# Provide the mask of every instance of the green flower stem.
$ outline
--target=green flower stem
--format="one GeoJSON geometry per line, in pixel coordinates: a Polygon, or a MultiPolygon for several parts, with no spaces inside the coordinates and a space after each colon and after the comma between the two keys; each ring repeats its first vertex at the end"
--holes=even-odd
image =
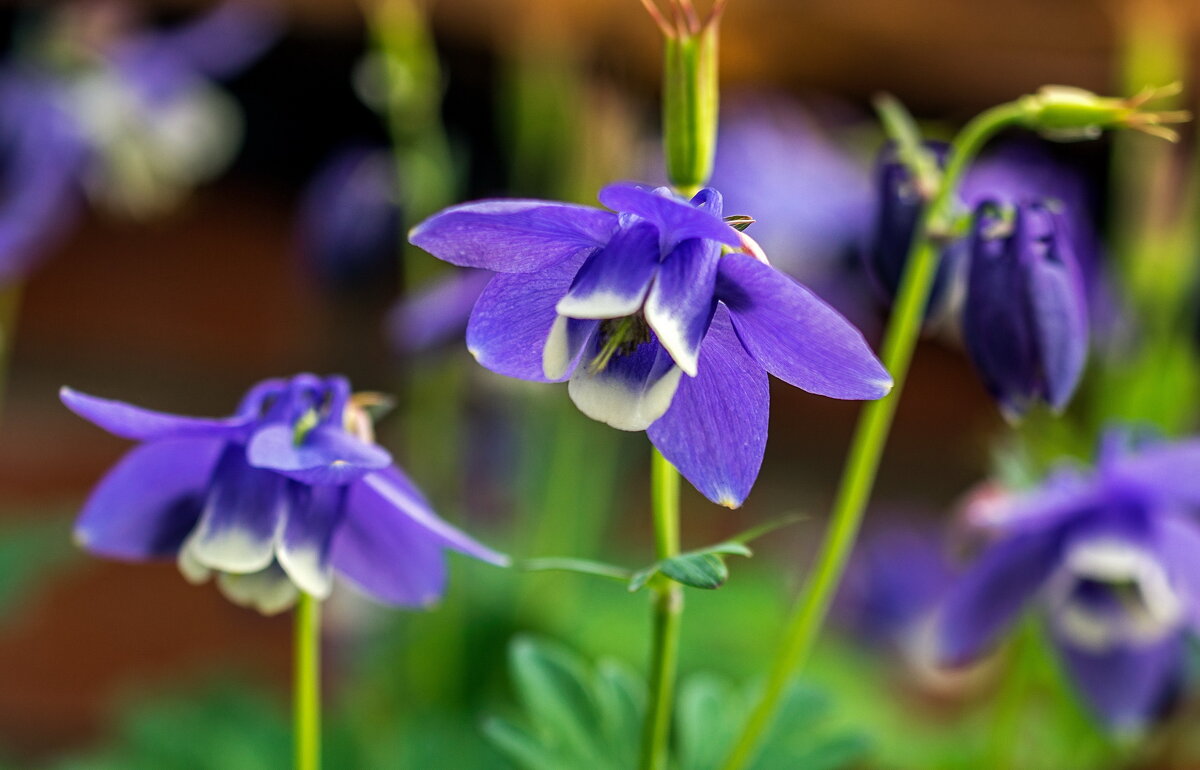
{"type": "Polygon", "coordinates": [[[894,391],[885,398],[866,404],[860,416],[823,544],[807,582],[792,611],[764,691],[724,767],[728,770],[739,770],[751,761],[794,674],[806,661],[816,641],[856,539],[923,322],[924,314],[939,262],[938,235],[945,232],[953,206],[953,193],[966,168],[989,138],[1004,127],[1018,123],[1024,113],[1016,102],[986,110],[966,126],[953,144],[942,181],[924,215],[912,247],[884,340],[882,361],[895,380],[894,391]]]}
{"type": "Polygon", "coordinates": [[[320,770],[321,721],[320,690],[320,601],[311,595],[301,592],[294,614],[294,738],[296,770],[320,770]]]}
{"type": "MultiPolygon", "coordinates": [[[[683,602],[682,586],[660,575],[652,581],[653,603],[653,636],[649,683],[650,698],[643,727],[642,751],[639,766],[643,770],[662,770],[667,767],[683,602]]],[[[656,544],[656,556],[660,561],[678,555],[680,548],[679,525],[679,503],[680,477],[678,471],[655,448],[652,455],[651,480],[652,507],[656,544]]]]}

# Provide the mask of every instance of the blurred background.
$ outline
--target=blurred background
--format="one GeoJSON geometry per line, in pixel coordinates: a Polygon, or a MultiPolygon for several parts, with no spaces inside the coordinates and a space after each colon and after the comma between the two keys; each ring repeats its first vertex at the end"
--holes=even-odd
{"type": "MultiPolygon", "coordinates": [[[[182,580],[174,565],[125,565],[88,557],[71,544],[71,522],[87,491],[129,446],[73,416],[56,399],[60,385],[172,412],[225,415],[254,381],[301,371],[346,373],[358,388],[396,394],[398,407],[379,427],[381,437],[447,518],[514,556],[594,556],[634,567],[651,561],[645,440],[591,423],[571,407],[565,389],[508,381],[473,364],[461,337],[478,282],[401,243],[417,220],[451,202],[499,194],[592,201],[599,186],[618,177],[657,181],[658,32],[636,0],[450,0],[382,3],[323,0],[230,3],[81,1],[8,4],[0,13],[5,48],[0,83],[0,247],[5,374],[0,432],[0,761],[15,767],[273,767],[288,763],[289,617],[262,617],[182,580]],[[57,164],[28,157],[60,139],[57,164]]],[[[715,181],[777,264],[808,283],[877,340],[885,306],[861,263],[872,234],[872,160],[882,141],[868,102],[879,90],[894,93],[938,136],[988,106],[1053,82],[1124,93],[1131,12],[1162,21],[1170,40],[1145,55],[1184,53],[1173,65],[1191,79],[1200,27],[1193,2],[1072,0],[730,0],[722,30],[722,134],[715,181]]],[[[869,516],[867,536],[902,573],[880,578],[863,566],[809,677],[813,767],[981,767],[996,726],[987,705],[997,683],[986,670],[955,677],[929,671],[902,654],[878,615],[936,593],[943,556],[931,537],[991,469],[995,439],[1008,430],[950,332],[931,334],[919,351],[869,516]]],[[[326,611],[329,767],[505,767],[510,760],[484,734],[489,718],[522,719],[505,652],[513,638],[556,639],[589,660],[605,655],[644,668],[649,627],[644,596],[586,576],[505,571],[457,559],[447,600],[431,612],[390,611],[339,591],[326,611]]],[[[703,545],[783,514],[805,517],[765,540],[719,592],[689,592],[682,670],[742,684],[763,673],[782,615],[820,535],[858,407],[776,387],[764,471],[744,509],[720,510],[684,486],[684,547],[703,545]]],[[[1177,728],[1118,758],[1046,659],[1029,674],[1054,717],[1022,735],[1031,758],[1012,767],[1190,767],[1186,736],[1177,728]]],[[[1079,180],[1087,218],[1103,236],[1110,211],[1110,141],[1036,147],[1040,160],[1079,180]]]]}

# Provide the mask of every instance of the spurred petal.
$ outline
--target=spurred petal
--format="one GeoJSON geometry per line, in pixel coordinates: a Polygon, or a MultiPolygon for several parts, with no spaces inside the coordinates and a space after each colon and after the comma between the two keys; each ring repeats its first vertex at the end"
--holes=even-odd
{"type": "Polygon", "coordinates": [[[557,304],[557,312],[561,315],[584,319],[609,319],[632,315],[640,309],[660,261],[658,234],[653,225],[645,222],[638,222],[617,232],[604,248],[594,253],[583,263],[568,292],[557,304]]]}
{"type": "Polygon", "coordinates": [[[175,556],[200,515],[206,487],[224,443],[214,439],[170,439],[139,446],[128,452],[94,489],[75,525],[75,538],[80,545],[93,553],[117,559],[141,560],[175,556]]]}
{"type": "Polygon", "coordinates": [[[1023,607],[1045,582],[1057,565],[1061,549],[1060,534],[1057,530],[1024,532],[1005,539],[991,546],[958,580],[949,591],[939,617],[939,658],[952,665],[962,665],[981,655],[1016,618],[1023,607]]]}
{"type": "Polygon", "coordinates": [[[347,486],[312,486],[294,483],[289,485],[290,504],[276,549],[278,562],[294,582],[302,591],[322,599],[328,597],[332,584],[332,567],[330,561],[331,540],[337,527],[342,522],[347,486]]]}
{"type": "MultiPolygon", "coordinates": [[[[645,429],[667,411],[683,373],[663,347],[654,341],[641,344],[631,353],[614,355],[603,369],[594,372],[590,367],[579,367],[570,380],[568,388],[570,396],[578,408],[587,416],[621,430],[636,431],[645,429]]],[[[585,353],[585,360],[592,360],[603,341],[598,334],[594,339],[590,353],[585,353]]]]}
{"type": "Polygon", "coordinates": [[[1068,672],[1090,706],[1111,728],[1127,731],[1137,731],[1145,727],[1166,706],[1182,681],[1186,647],[1181,633],[1174,633],[1159,641],[1141,646],[1124,646],[1102,651],[1083,650],[1056,639],[1056,645],[1068,672]]]}
{"type": "Polygon", "coordinates": [[[1047,402],[1056,409],[1064,408],[1075,391],[1085,366],[1088,348],[1088,313],[1085,301],[1086,293],[1079,267],[1062,230],[1064,226],[1057,215],[1050,213],[1058,236],[1049,247],[1049,252],[1044,258],[1033,260],[1028,266],[1027,288],[1045,384],[1047,402]]]}
{"type": "Polygon", "coordinates": [[[598,320],[582,320],[560,315],[555,321],[546,340],[543,352],[543,373],[548,380],[557,381],[571,374],[578,363],[582,353],[590,344],[600,325],[598,320]]]}
{"type": "Polygon", "coordinates": [[[528,273],[606,245],[617,226],[617,215],[594,208],[550,201],[513,199],[509,200],[487,200],[450,207],[419,224],[410,232],[409,239],[415,245],[446,261],[460,266],[481,268],[504,273],[528,273]]]}
{"type": "Polygon", "coordinates": [[[543,371],[543,352],[553,324],[558,316],[555,305],[566,294],[582,260],[581,255],[547,267],[533,274],[497,275],[491,279],[476,303],[469,322],[466,339],[468,349],[481,365],[497,373],[521,379],[543,382],[548,380],[543,371]]]}
{"type": "Polygon", "coordinates": [[[248,415],[217,419],[187,417],[149,410],[118,401],[98,398],[64,387],[60,391],[60,399],[71,411],[113,434],[127,439],[143,441],[170,438],[201,437],[224,438],[237,436],[255,420],[254,416],[248,415]]]}
{"type": "Polygon", "coordinates": [[[278,423],[261,428],[254,433],[246,449],[247,460],[251,466],[274,471],[306,484],[346,484],[372,471],[384,468],[391,464],[391,455],[381,447],[364,442],[335,425],[319,425],[308,432],[300,443],[295,442],[295,430],[290,424],[278,423]]]}
{"type": "Polygon", "coordinates": [[[841,399],[876,399],[885,396],[892,388],[892,380],[859,331],[842,316],[808,290],[784,274],[746,255],[734,253],[721,257],[718,278],[717,297],[729,306],[734,328],[750,355],[770,373],[791,384],[809,392],[841,399]]]}
{"type": "Polygon", "coordinates": [[[272,471],[254,468],[246,462],[244,446],[228,445],[221,455],[213,475],[201,517],[186,546],[196,561],[212,569],[238,573],[252,573],[266,568],[273,560],[276,535],[287,509],[286,478],[272,471]]]}
{"type": "Polygon", "coordinates": [[[236,604],[254,609],[265,615],[275,615],[293,606],[298,598],[299,590],[293,581],[278,563],[273,563],[266,568],[258,572],[246,574],[218,573],[217,584],[223,595],[236,604]]]}
{"type": "Polygon", "coordinates": [[[758,474],[765,449],[768,427],[769,391],[767,374],[744,350],[733,329],[727,310],[722,306],[716,312],[704,341],[697,376],[683,379],[668,411],[648,428],[647,435],[668,460],[700,491],[713,502],[732,508],[740,506],[750,491],[758,474]]]}
{"type": "Polygon", "coordinates": [[[645,304],[645,317],[661,343],[684,372],[691,377],[696,376],[701,344],[716,304],[714,298],[720,251],[719,245],[712,241],[693,239],[681,243],[669,254],[660,267],[645,304]]]}
{"type": "Polygon", "coordinates": [[[651,222],[659,231],[661,248],[665,254],[684,239],[697,238],[713,240],[735,248],[741,244],[738,233],[721,219],[722,212],[720,193],[710,188],[703,189],[690,203],[678,197],[667,188],[653,189],[633,183],[616,183],[603,188],[599,194],[600,202],[615,211],[632,213],[651,222]]]}

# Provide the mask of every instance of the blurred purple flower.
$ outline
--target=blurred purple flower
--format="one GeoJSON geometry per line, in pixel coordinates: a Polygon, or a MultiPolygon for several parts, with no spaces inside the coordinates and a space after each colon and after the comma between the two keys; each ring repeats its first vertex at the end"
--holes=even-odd
{"type": "Polygon", "coordinates": [[[84,141],[63,104],[63,94],[57,84],[36,72],[11,68],[0,77],[0,197],[0,280],[0,285],[23,279],[69,228],[77,216],[81,201],[78,178],[88,153],[84,141]]]}
{"type": "Polygon", "coordinates": [[[300,252],[315,275],[339,289],[375,283],[381,275],[393,270],[399,254],[401,225],[395,169],[387,149],[352,147],[339,151],[317,171],[305,191],[301,202],[298,238],[300,252]]]}
{"type": "Polygon", "coordinates": [[[929,527],[893,525],[867,534],[855,551],[839,593],[837,606],[840,619],[859,638],[868,643],[904,646],[911,642],[919,624],[931,615],[950,584],[953,573],[945,557],[939,532],[929,527]]]}
{"type": "MultiPolygon", "coordinates": [[[[216,175],[228,165],[237,149],[241,129],[240,114],[229,96],[215,86],[215,79],[233,76],[257,59],[278,37],[280,23],[272,4],[250,0],[229,0],[196,20],[168,30],[117,29],[95,44],[76,43],[81,61],[62,75],[72,94],[73,112],[93,151],[85,181],[92,196],[116,209],[139,217],[170,206],[188,189],[216,175]]],[[[102,5],[94,12],[107,13],[102,5]]]]}
{"type": "Polygon", "coordinates": [[[451,207],[415,227],[411,242],[451,264],[497,271],[474,308],[467,333],[468,348],[482,365],[504,375],[541,382],[568,380],[571,399],[588,416],[623,430],[647,430],[651,442],[709,499],[729,507],[740,505],[756,479],[765,446],[768,410],[767,372],[809,392],[849,399],[880,398],[890,390],[891,380],[859,332],[826,304],[788,277],[746,253],[722,254],[722,247],[747,248],[751,242],[723,221],[722,196],[708,187],[688,201],[669,191],[620,182],[602,189],[599,201],[620,214],[583,206],[536,200],[488,200],[451,207]]]}
{"type": "MultiPolygon", "coordinates": [[[[1059,212],[1065,236],[1071,243],[1089,288],[1099,281],[1099,248],[1092,219],[1092,205],[1085,181],[1078,171],[1058,161],[1038,145],[1025,142],[1008,142],[989,152],[970,167],[958,190],[958,207],[965,212],[971,212],[984,202],[1006,204],[1044,203],[1059,212]]],[[[876,173],[876,199],[871,240],[866,252],[867,267],[882,294],[889,302],[896,292],[924,203],[907,169],[896,160],[894,149],[889,143],[880,153],[876,173]]],[[[943,311],[956,312],[964,279],[962,267],[967,258],[967,246],[960,240],[944,250],[937,280],[930,302],[930,315],[943,311]]],[[[926,142],[939,163],[944,163],[948,146],[944,142],[926,142]]]]}
{"type": "Polygon", "coordinates": [[[1196,631],[1200,616],[1200,528],[1193,516],[1200,499],[1200,440],[1154,444],[1130,451],[1124,436],[1114,433],[1107,438],[1094,471],[1086,473],[1072,467],[1061,467],[1038,489],[988,500],[973,511],[973,522],[995,535],[978,560],[959,577],[947,596],[940,615],[939,644],[942,660],[956,666],[983,655],[1028,605],[1039,599],[1047,615],[1053,640],[1071,677],[1095,712],[1111,727],[1122,730],[1139,730],[1167,704],[1183,674],[1185,636],[1196,631]]]}
{"type": "Polygon", "coordinates": [[[843,148],[836,144],[800,105],[786,100],[762,98],[739,103],[723,112],[712,185],[722,191],[728,212],[753,216],[757,220],[751,232],[776,267],[808,284],[828,276],[857,244],[872,209],[872,188],[868,171],[843,148]]]}
{"type": "Polygon", "coordinates": [[[985,384],[1009,418],[1020,418],[1035,402],[1043,402],[1060,411],[1071,398],[1082,374],[1088,350],[1088,320],[1085,290],[1064,218],[1046,205],[1024,203],[1008,208],[983,202],[974,217],[962,324],[966,347],[985,384]]]}
{"type": "Polygon", "coordinates": [[[249,390],[234,416],[218,419],[185,417],[156,412],[63,389],[60,398],[72,411],[116,435],[139,442],[95,488],[76,523],[76,538],[88,550],[107,557],[135,561],[175,557],[186,579],[204,583],[215,571],[219,588],[232,600],[270,614],[288,608],[301,590],[323,599],[330,593],[334,571],[380,602],[404,606],[424,606],[438,599],[445,590],[446,570],[443,549],[450,548],[499,565],[507,558],[481,545],[437,517],[426,500],[383,449],[372,443],[369,417],[352,399],[346,378],[305,375],[264,381],[249,390]]]}

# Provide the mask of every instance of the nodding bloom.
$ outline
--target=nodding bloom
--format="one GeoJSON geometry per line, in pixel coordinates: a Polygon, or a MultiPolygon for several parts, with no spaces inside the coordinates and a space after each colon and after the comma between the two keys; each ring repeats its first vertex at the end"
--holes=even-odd
{"type": "Polygon", "coordinates": [[[1200,501],[1200,440],[1154,444],[1130,451],[1124,437],[1113,433],[1102,448],[1096,468],[1088,472],[1073,466],[1061,466],[1040,487],[987,500],[968,512],[970,522],[991,534],[991,542],[951,587],[941,609],[939,635],[941,660],[953,665],[966,663],[986,653],[1029,605],[1039,604],[1046,618],[1051,637],[1074,683],[1100,718],[1115,730],[1139,730],[1165,707],[1182,679],[1186,638],[1200,628],[1200,528],[1194,516],[1200,501]]]}
{"type": "Polygon", "coordinates": [[[89,552],[131,562],[175,557],[184,578],[199,584],[215,574],[218,587],[229,599],[268,614],[288,609],[301,591],[323,599],[330,594],[334,572],[376,600],[398,606],[426,606],[445,592],[447,548],[502,566],[507,558],[481,545],[437,517],[421,493],[371,436],[370,420],[344,377],[301,376],[263,381],[249,391],[233,416],[216,419],[175,416],[62,389],[61,399],[72,411],[115,435],[142,443],[123,457],[92,492],[76,524],[75,537],[89,552]]]}
{"type": "Polygon", "coordinates": [[[757,475],[765,446],[768,411],[768,372],[807,391],[842,399],[875,399],[889,392],[892,381],[857,330],[815,295],[756,257],[733,249],[760,250],[723,220],[721,193],[706,187],[689,200],[668,191],[621,182],[602,189],[599,201],[614,211],[542,200],[488,200],[451,207],[421,223],[409,234],[412,243],[453,264],[498,272],[477,301],[467,331],[467,347],[482,365],[501,374],[540,382],[568,380],[570,397],[586,415],[622,430],[647,430],[650,440],[700,491],[714,501],[734,508],[745,499],[757,475]]]}
{"type": "MultiPolygon", "coordinates": [[[[956,209],[966,216],[985,203],[1013,204],[1039,201],[1061,212],[1066,236],[1073,245],[1078,258],[1093,275],[1096,271],[1098,257],[1087,186],[1080,174],[1037,145],[1024,142],[1007,142],[983,156],[968,169],[956,192],[956,209]]],[[[899,161],[893,144],[882,148],[876,166],[876,200],[873,229],[865,257],[866,266],[882,296],[889,301],[896,295],[920,216],[932,191],[922,190],[907,166],[899,161]]],[[[948,242],[942,247],[941,262],[930,300],[929,316],[958,312],[961,301],[962,266],[967,258],[962,240],[948,242]]],[[[925,146],[939,166],[944,165],[948,150],[946,143],[930,141],[925,146]]]]}
{"type": "Polygon", "coordinates": [[[1044,402],[1059,411],[1068,403],[1082,375],[1088,348],[1088,313],[1084,283],[1062,216],[1047,205],[1039,203],[1002,207],[985,203],[976,212],[972,229],[966,293],[963,310],[963,332],[966,348],[984,383],[1009,418],[1019,418],[1036,402],[1044,402]]]}

